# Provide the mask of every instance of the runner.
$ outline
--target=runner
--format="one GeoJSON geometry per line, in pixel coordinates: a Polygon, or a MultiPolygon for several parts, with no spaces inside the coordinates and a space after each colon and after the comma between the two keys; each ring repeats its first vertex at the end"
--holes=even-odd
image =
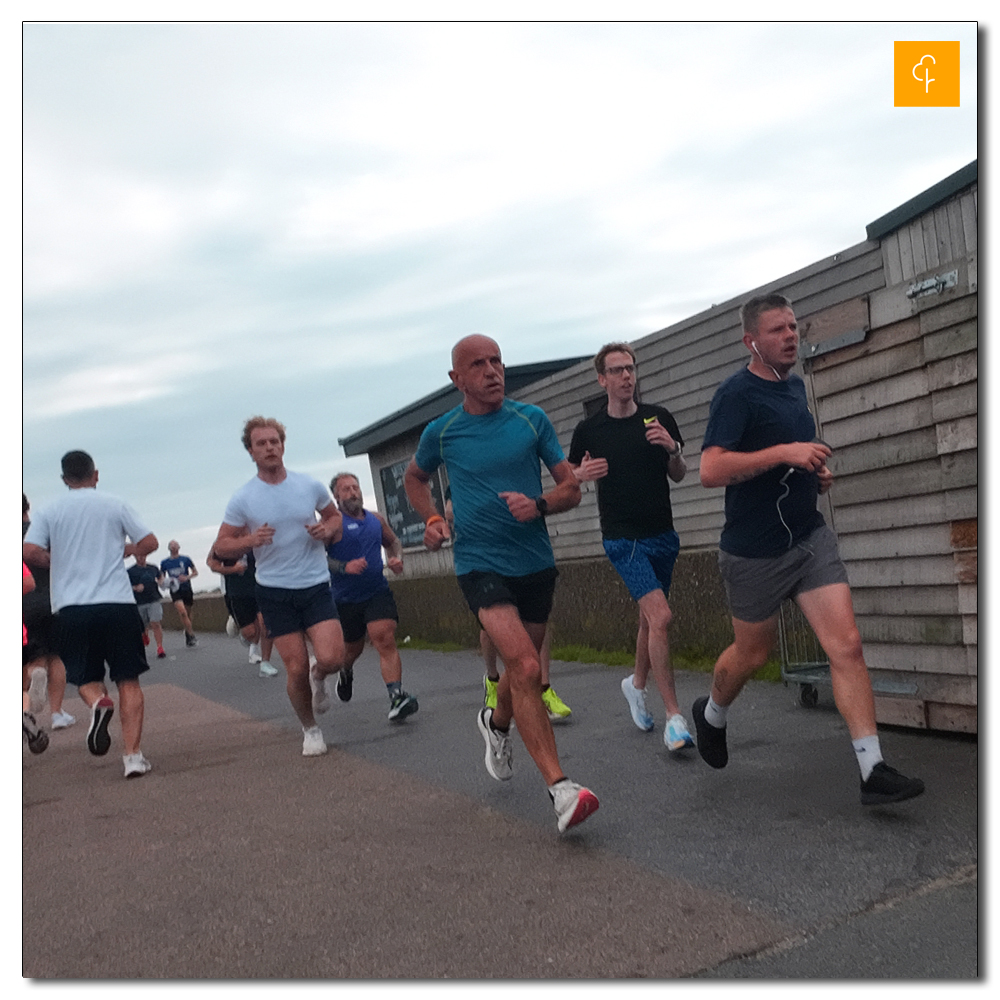
{"type": "Polygon", "coordinates": [[[580,502],[580,489],[549,420],[540,408],[504,399],[504,366],[496,342],[479,334],[466,337],[453,347],[450,377],[463,396],[463,404],[428,424],[405,475],[405,488],[412,507],[425,522],[424,545],[434,552],[451,536],[446,519],[436,508],[429,485],[434,471],[444,462],[449,475],[456,530],[454,550],[456,576],[467,601],[506,666],[498,685],[496,709],[482,707],[477,718],[486,745],[486,770],[497,780],[509,780],[513,775],[510,726],[512,720],[547,786],[561,832],[584,820],[599,807],[594,793],[566,777],[560,764],[553,732],[542,698],[539,653],[551,609],[557,572],[544,517],[571,509],[580,502]],[[556,483],[553,489],[542,495],[540,462],[544,462],[556,483]]]}

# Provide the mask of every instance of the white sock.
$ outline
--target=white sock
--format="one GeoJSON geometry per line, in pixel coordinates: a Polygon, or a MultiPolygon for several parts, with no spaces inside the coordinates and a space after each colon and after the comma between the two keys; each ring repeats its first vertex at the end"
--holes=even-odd
{"type": "Polygon", "coordinates": [[[883,760],[878,734],[868,736],[853,740],[852,744],[857,758],[861,773],[861,777],[863,781],[867,780],[875,766],[883,760]]]}
{"type": "Polygon", "coordinates": [[[705,718],[706,722],[716,728],[722,729],[726,727],[726,719],[728,710],[728,706],[721,706],[714,702],[713,698],[710,695],[705,707],[705,718]]]}

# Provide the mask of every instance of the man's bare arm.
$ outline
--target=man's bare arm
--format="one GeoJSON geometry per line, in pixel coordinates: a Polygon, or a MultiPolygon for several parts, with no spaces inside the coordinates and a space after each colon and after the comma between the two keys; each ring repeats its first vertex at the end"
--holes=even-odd
{"type": "Polygon", "coordinates": [[[134,543],[125,545],[124,551],[124,556],[147,556],[158,548],[158,541],[154,533],[150,533],[134,543]]]}
{"type": "Polygon", "coordinates": [[[819,472],[831,452],[829,447],[818,442],[797,442],[777,445],[754,452],[741,452],[726,450],[719,446],[711,446],[702,451],[700,477],[702,485],[709,488],[733,485],[747,481],[781,465],[788,465],[810,472],[819,472]]]}
{"type": "Polygon", "coordinates": [[[424,544],[431,551],[439,550],[443,542],[451,537],[447,522],[444,517],[436,508],[430,486],[431,474],[426,472],[417,465],[412,459],[404,475],[404,486],[409,503],[414,510],[425,523],[424,544]]]}
{"type": "Polygon", "coordinates": [[[31,566],[46,568],[51,565],[50,558],[50,554],[48,550],[32,543],[22,543],[22,557],[24,562],[31,566]]]}
{"type": "Polygon", "coordinates": [[[212,548],[220,559],[237,558],[247,553],[256,547],[270,544],[275,530],[265,523],[252,534],[246,525],[238,526],[223,523],[212,548]]]}

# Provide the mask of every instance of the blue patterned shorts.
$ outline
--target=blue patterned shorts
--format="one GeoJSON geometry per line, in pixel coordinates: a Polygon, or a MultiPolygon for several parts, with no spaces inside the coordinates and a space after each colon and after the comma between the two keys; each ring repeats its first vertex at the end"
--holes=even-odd
{"type": "Polygon", "coordinates": [[[646,594],[660,587],[666,596],[669,592],[673,570],[679,551],[679,537],[676,531],[670,531],[663,534],[641,539],[604,539],[603,543],[606,554],[625,583],[632,597],[637,601],[646,594]]]}

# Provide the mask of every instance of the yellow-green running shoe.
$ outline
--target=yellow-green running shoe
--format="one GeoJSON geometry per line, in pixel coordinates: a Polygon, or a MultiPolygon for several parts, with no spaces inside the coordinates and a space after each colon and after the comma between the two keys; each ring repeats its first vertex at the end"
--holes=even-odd
{"type": "Polygon", "coordinates": [[[493,680],[484,674],[483,682],[484,684],[484,707],[495,710],[497,706],[497,698],[498,680],[493,680]]]}
{"type": "Polygon", "coordinates": [[[547,710],[550,721],[554,722],[567,720],[571,714],[571,710],[560,698],[551,686],[542,691],[542,700],[547,710]]]}

